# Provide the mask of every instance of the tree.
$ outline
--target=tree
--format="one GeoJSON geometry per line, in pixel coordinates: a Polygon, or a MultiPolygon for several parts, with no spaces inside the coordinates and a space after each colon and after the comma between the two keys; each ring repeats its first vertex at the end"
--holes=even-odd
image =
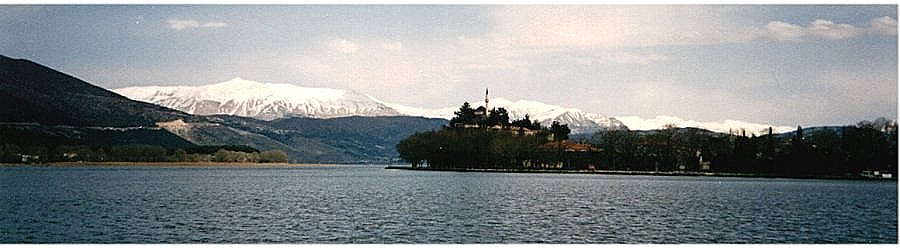
{"type": "Polygon", "coordinates": [[[791,151],[789,156],[787,167],[788,165],[787,172],[792,174],[809,173],[808,168],[806,165],[810,163],[807,158],[808,151],[806,141],[805,143],[804,130],[799,125],[795,133],[795,136],[791,142],[791,151]]]}
{"type": "Polygon", "coordinates": [[[50,157],[51,161],[96,161],[94,157],[97,157],[89,146],[81,145],[62,145],[56,147],[50,157]]]}
{"type": "Polygon", "coordinates": [[[568,127],[567,124],[561,124],[557,121],[553,121],[552,125],[551,123],[550,131],[553,135],[553,139],[557,141],[568,140],[568,136],[571,131],[568,127]]]}
{"type": "Polygon", "coordinates": [[[262,152],[261,152],[259,156],[259,161],[263,163],[272,162],[279,162],[281,163],[288,162],[288,156],[284,151],[280,150],[270,150],[262,152]]]}
{"type": "Polygon", "coordinates": [[[102,148],[98,148],[96,154],[94,162],[95,161],[106,161],[107,159],[107,155],[104,149],[102,148]]]}
{"type": "Polygon", "coordinates": [[[502,127],[509,126],[509,115],[506,109],[501,107],[502,108],[495,108],[490,111],[488,126],[492,126],[499,125],[502,127]]]}
{"type": "Polygon", "coordinates": [[[183,149],[176,149],[174,156],[175,157],[175,161],[181,162],[185,162],[188,161],[188,157],[187,152],[183,149]]]}
{"type": "Polygon", "coordinates": [[[510,125],[515,127],[519,127],[528,129],[533,130],[541,130],[541,126],[539,122],[530,120],[530,116],[526,114],[524,118],[522,119],[512,121],[510,125]]]}
{"type": "Polygon", "coordinates": [[[418,167],[429,158],[429,154],[433,151],[434,147],[427,143],[427,141],[434,138],[435,131],[427,131],[429,132],[418,133],[414,134],[398,143],[396,147],[401,159],[410,163],[414,168],[418,167]]]}
{"type": "Polygon", "coordinates": [[[22,152],[21,148],[17,145],[13,144],[3,144],[0,148],[0,162],[8,162],[17,163],[22,161],[20,155],[22,152]]]}
{"type": "Polygon", "coordinates": [[[664,140],[664,148],[662,160],[662,164],[666,165],[666,169],[676,170],[676,164],[674,152],[674,142],[675,135],[677,131],[677,126],[671,123],[663,126],[662,133],[664,140]]]}
{"type": "MultiPolygon", "coordinates": [[[[32,146],[31,146],[26,149],[25,154],[31,156],[27,159],[29,163],[42,163],[47,161],[49,153],[46,147],[36,145],[32,146]]],[[[22,161],[25,162],[27,161],[22,161]]]]}
{"type": "Polygon", "coordinates": [[[603,148],[609,168],[614,170],[618,169],[622,169],[621,166],[631,166],[633,162],[633,157],[636,151],[636,136],[628,130],[610,129],[595,134],[593,140],[595,146],[603,148]]]}
{"type": "Polygon", "coordinates": [[[214,162],[260,162],[260,153],[249,153],[237,151],[232,151],[221,149],[214,154],[214,162]]]}
{"type": "Polygon", "coordinates": [[[172,160],[167,151],[163,146],[134,144],[127,144],[129,145],[112,146],[109,153],[110,161],[123,161],[146,162],[162,162],[172,160]]]}
{"type": "Polygon", "coordinates": [[[472,109],[468,102],[464,102],[458,111],[454,112],[455,116],[450,120],[450,127],[454,126],[457,124],[473,124],[475,120],[475,109],[472,109]]]}

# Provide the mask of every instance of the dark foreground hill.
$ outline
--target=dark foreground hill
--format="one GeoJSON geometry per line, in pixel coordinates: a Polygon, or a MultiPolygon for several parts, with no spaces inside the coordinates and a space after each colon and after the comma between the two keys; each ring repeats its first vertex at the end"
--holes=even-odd
{"type": "Polygon", "coordinates": [[[394,147],[400,140],[413,133],[437,128],[446,124],[446,120],[414,117],[353,117],[329,119],[313,119],[297,118],[268,121],[232,116],[197,116],[144,102],[135,101],[63,73],[27,60],[10,58],[0,55],[0,107],[0,145],[7,144],[25,147],[43,148],[34,150],[51,151],[58,146],[81,145],[100,147],[135,144],[159,146],[171,150],[200,145],[245,145],[261,150],[284,150],[293,162],[340,163],[389,163],[399,161],[394,147]]]}
{"type": "Polygon", "coordinates": [[[7,122],[18,122],[39,123],[45,125],[92,126],[115,127],[154,126],[157,121],[168,121],[177,119],[194,120],[195,118],[185,113],[152,104],[130,100],[115,93],[52,69],[27,60],[10,58],[0,55],[0,106],[0,120],[7,122]]]}
{"type": "Polygon", "coordinates": [[[13,144],[24,147],[53,147],[63,145],[80,145],[105,146],[131,144],[144,144],[175,148],[185,147],[193,144],[169,132],[155,127],[155,122],[179,119],[192,120],[197,118],[182,112],[146,103],[134,101],[76,78],[27,60],[10,58],[0,55],[0,107],[0,136],[3,144],[13,144]]]}

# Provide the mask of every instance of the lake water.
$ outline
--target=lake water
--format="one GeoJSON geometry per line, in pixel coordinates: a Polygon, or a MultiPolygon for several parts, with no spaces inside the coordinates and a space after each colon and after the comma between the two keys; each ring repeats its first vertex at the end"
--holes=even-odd
{"type": "Polygon", "coordinates": [[[49,167],[13,166],[0,169],[0,243],[470,243],[897,243],[897,181],[870,181],[598,175],[574,174],[511,174],[386,170],[378,166],[275,167],[267,168],[229,167],[49,167]]]}

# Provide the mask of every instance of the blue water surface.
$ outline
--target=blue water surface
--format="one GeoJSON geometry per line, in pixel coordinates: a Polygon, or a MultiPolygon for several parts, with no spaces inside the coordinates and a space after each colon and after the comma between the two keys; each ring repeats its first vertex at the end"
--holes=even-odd
{"type": "Polygon", "coordinates": [[[444,172],[385,170],[380,166],[337,165],[331,166],[273,167],[92,167],[0,166],[0,243],[483,243],[897,243],[897,181],[877,181],[650,176],[444,172]]]}

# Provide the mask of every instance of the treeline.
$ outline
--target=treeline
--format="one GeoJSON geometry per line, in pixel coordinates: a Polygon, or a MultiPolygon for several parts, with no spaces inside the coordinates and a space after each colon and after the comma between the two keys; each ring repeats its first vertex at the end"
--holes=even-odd
{"type": "Polygon", "coordinates": [[[545,155],[537,148],[548,141],[546,133],[535,135],[520,135],[513,132],[501,131],[491,131],[486,129],[472,128],[458,128],[448,127],[440,130],[417,133],[398,143],[397,149],[402,159],[411,163],[414,168],[426,164],[432,168],[517,168],[522,167],[522,162],[530,160],[543,160],[542,155],[545,155]]]}
{"type": "Polygon", "coordinates": [[[211,146],[198,146],[181,149],[168,149],[161,146],[136,144],[109,146],[63,145],[52,147],[36,146],[21,147],[15,144],[1,144],[0,149],[0,162],[7,163],[35,163],[58,162],[192,162],[288,162],[288,155],[283,151],[279,150],[261,151],[245,145],[211,146]]]}
{"type": "Polygon", "coordinates": [[[417,133],[399,142],[396,147],[401,158],[416,167],[426,165],[432,168],[534,168],[567,164],[558,149],[543,147],[551,140],[561,141],[567,139],[570,131],[566,124],[553,122],[549,128],[542,127],[537,121],[531,121],[527,115],[522,119],[510,121],[508,112],[503,108],[486,110],[483,106],[473,110],[467,101],[455,113],[448,126],[440,130],[417,133]]]}
{"type": "Polygon", "coordinates": [[[714,133],[696,128],[677,128],[670,126],[660,130],[645,132],[614,130],[596,133],[588,142],[604,150],[604,161],[597,162],[601,168],[614,170],[697,171],[752,173],[799,176],[808,175],[824,175],[837,176],[856,175],[865,170],[877,170],[897,173],[897,123],[881,118],[873,122],[863,121],[854,126],[805,128],[799,127],[795,132],[784,134],[774,134],[770,128],[766,134],[758,136],[741,131],[727,134],[714,133]]]}
{"type": "Polygon", "coordinates": [[[874,121],[863,121],[854,126],[805,128],[799,127],[793,132],[777,134],[770,128],[758,136],[744,131],[734,131],[730,133],[718,133],[696,128],[678,128],[670,124],[662,129],[649,131],[609,130],[599,132],[575,143],[550,141],[552,132],[548,129],[528,135],[511,129],[447,127],[441,130],[414,134],[396,145],[401,157],[416,167],[425,166],[436,168],[576,169],[644,171],[677,171],[749,173],[792,176],[853,176],[867,170],[874,170],[897,173],[897,122],[880,118],[874,121]]]}

